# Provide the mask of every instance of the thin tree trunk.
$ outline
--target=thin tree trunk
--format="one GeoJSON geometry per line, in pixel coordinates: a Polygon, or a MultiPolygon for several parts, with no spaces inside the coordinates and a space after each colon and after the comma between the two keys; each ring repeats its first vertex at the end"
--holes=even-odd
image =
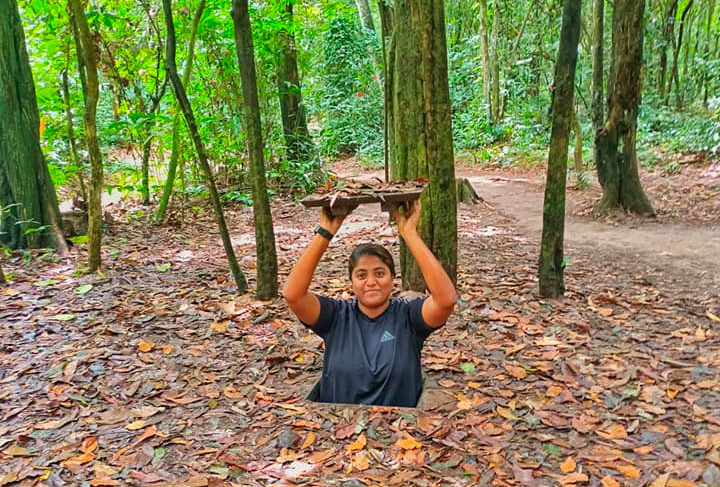
{"type": "Polygon", "coordinates": [[[536,9],[531,6],[527,10],[520,29],[517,35],[511,51],[509,53],[508,58],[514,61],[518,50],[520,45],[521,40],[527,25],[536,9]]]}
{"type": "MultiPolygon", "coordinates": [[[[67,135],[70,146],[69,156],[71,164],[77,168],[77,177],[83,202],[88,202],[88,195],[83,174],[83,165],[78,153],[76,140],[74,130],[74,126],[67,71],[68,66],[61,72],[63,92],[63,99],[65,104],[66,122],[66,127],[67,135]]],[[[69,58],[68,63],[69,66],[69,58]]]]}
{"type": "Polygon", "coordinates": [[[695,0],[689,0],[688,4],[684,8],[681,15],[680,26],[678,36],[673,55],[673,62],[670,76],[668,82],[668,87],[665,96],[665,105],[669,105],[669,99],[673,86],[673,80],[676,84],[676,90],[679,92],[681,88],[680,86],[678,68],[678,60],[680,51],[682,46],[684,30],[686,18],[695,0]]]}
{"type": "Polygon", "coordinates": [[[487,23],[487,0],[479,0],[478,4],[479,6],[481,44],[483,65],[483,93],[488,109],[488,117],[493,121],[493,116],[492,101],[490,93],[491,73],[491,64],[489,50],[489,37],[487,23]]]}
{"type": "Polygon", "coordinates": [[[0,284],[3,284],[7,282],[2,266],[2,262],[0,262],[0,284]]]}
{"type": "Polygon", "coordinates": [[[581,8],[581,0],[565,0],[559,48],[554,80],[556,84],[552,112],[552,127],[548,163],[547,180],[544,199],[543,228],[538,270],[540,296],[556,299],[564,294],[564,236],[566,177],[570,126],[574,111],[574,92],[577,51],[580,36],[581,8]]]}
{"type": "Polygon", "coordinates": [[[277,296],[277,274],[278,270],[273,226],[266,185],[262,135],[252,34],[248,9],[248,0],[233,0],[231,11],[234,25],[236,50],[239,63],[243,94],[250,162],[250,168],[253,191],[253,212],[255,227],[257,274],[257,298],[262,299],[271,299],[277,296]]]}
{"type": "Polygon", "coordinates": [[[91,272],[99,270],[101,266],[102,218],[101,194],[103,182],[103,166],[99,143],[97,136],[96,113],[99,94],[99,87],[97,67],[97,55],[96,50],[83,8],[81,0],[69,0],[72,21],[76,29],[76,40],[83,92],[85,103],[84,117],[88,149],[91,166],[91,180],[88,205],[88,265],[91,272]]]}
{"type": "Polygon", "coordinates": [[[575,137],[574,152],[574,168],[578,176],[584,171],[584,167],[582,153],[583,145],[582,130],[574,108],[571,113],[571,126],[575,137]]]}
{"type": "MultiPolygon", "coordinates": [[[[592,103],[591,107],[593,134],[597,134],[601,129],[605,119],[604,90],[603,91],[604,75],[604,8],[605,0],[594,0],[593,5],[593,41],[592,54],[593,58],[592,65],[592,103]]],[[[595,159],[597,162],[597,154],[595,154],[595,159]]]]}
{"type": "Polygon", "coordinates": [[[152,105],[149,113],[150,117],[146,127],[146,136],[143,144],[142,167],[143,204],[150,205],[149,163],[152,146],[153,132],[152,134],[155,124],[155,116],[158,110],[165,91],[166,83],[165,81],[160,89],[152,98],[152,105]]]}
{"type": "Polygon", "coordinates": [[[201,165],[203,169],[220,234],[232,274],[239,292],[244,293],[247,289],[247,282],[245,276],[240,268],[233,249],[222,208],[219,195],[214,180],[214,176],[210,166],[191,106],[177,71],[176,60],[176,40],[172,12],[171,0],[163,0],[163,7],[167,32],[166,58],[165,62],[168,76],[172,84],[176,98],[184,116],[201,165]]]}
{"type": "MultiPolygon", "coordinates": [[[[706,34],[704,56],[706,62],[711,59],[711,42],[714,36],[717,43],[717,36],[712,35],[713,18],[716,4],[715,0],[711,0],[707,13],[706,34]]],[[[708,103],[710,82],[712,78],[708,68],[706,65],[703,72],[703,77],[701,89],[703,90],[703,106],[707,111],[709,107],[708,103]]]]}
{"type": "Polygon", "coordinates": [[[645,0],[616,0],[613,13],[612,60],[608,85],[608,118],[595,140],[598,155],[597,166],[598,179],[603,188],[603,196],[596,208],[598,212],[603,213],[621,208],[637,214],[650,215],[654,213],[651,205],[640,184],[636,147],[637,122],[638,108],[641,100],[643,55],[644,12],[645,0]]]}
{"type": "Polygon", "coordinates": [[[494,1],[493,16],[493,20],[491,38],[491,96],[492,100],[491,107],[491,118],[494,125],[498,124],[502,116],[500,101],[500,78],[499,55],[500,18],[500,0],[494,1]]]}
{"type": "Polygon", "coordinates": [[[372,15],[368,0],[355,0],[358,10],[361,23],[364,29],[371,31],[374,33],[375,29],[372,17],[372,15]]]}
{"type": "Polygon", "coordinates": [[[662,100],[664,99],[666,91],[667,55],[667,51],[668,47],[673,46],[675,34],[674,33],[675,20],[678,4],[678,0],[670,0],[667,10],[663,19],[662,39],[660,49],[658,77],[658,93],[662,100]]]}
{"type": "Polygon", "coordinates": [[[390,178],[390,148],[393,144],[394,126],[392,97],[393,89],[394,38],[394,9],[386,4],[384,0],[379,0],[378,5],[380,13],[381,27],[381,41],[384,71],[384,143],[384,177],[387,183],[390,178]]]}
{"type": "MultiPolygon", "coordinates": [[[[162,195],[156,211],[155,218],[155,222],[162,222],[165,218],[166,210],[173,192],[174,183],[176,176],[180,151],[180,140],[179,133],[181,112],[176,101],[172,129],[172,142],[171,155],[168,167],[168,171],[162,195]]],[[[194,57],[194,49],[200,20],[204,11],[206,0],[200,0],[199,4],[194,17],[191,30],[187,59],[183,76],[182,85],[186,86],[190,83],[194,57]]]]}
{"type": "Polygon", "coordinates": [[[280,102],[283,130],[287,153],[287,160],[302,163],[305,168],[312,170],[308,165],[315,157],[315,150],[307,125],[305,109],[302,99],[295,41],[292,33],[293,15],[292,2],[287,2],[282,13],[286,27],[279,33],[276,65],[278,92],[280,102]]]}

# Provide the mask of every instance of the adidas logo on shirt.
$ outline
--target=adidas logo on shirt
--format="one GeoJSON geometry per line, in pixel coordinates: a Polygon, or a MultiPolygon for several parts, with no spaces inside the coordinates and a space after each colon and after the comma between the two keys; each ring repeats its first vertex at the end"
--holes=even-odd
{"type": "Polygon", "coordinates": [[[380,341],[381,341],[381,343],[387,342],[395,339],[395,336],[390,333],[390,332],[386,330],[383,334],[380,341]]]}

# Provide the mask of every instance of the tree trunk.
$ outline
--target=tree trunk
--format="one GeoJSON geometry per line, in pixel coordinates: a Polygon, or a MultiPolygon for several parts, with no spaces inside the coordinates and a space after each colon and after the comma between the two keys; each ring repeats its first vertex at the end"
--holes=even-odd
{"type": "Polygon", "coordinates": [[[667,57],[667,51],[668,47],[672,46],[674,42],[674,30],[675,20],[678,4],[678,0],[670,0],[668,7],[663,20],[662,38],[660,42],[660,50],[658,76],[658,93],[661,99],[665,97],[666,89],[667,57]]]}
{"type": "Polygon", "coordinates": [[[2,284],[6,283],[6,279],[2,266],[2,262],[0,262],[0,284],[2,284]]]}
{"type": "MultiPolygon", "coordinates": [[[[597,134],[601,129],[605,119],[604,92],[603,88],[604,78],[604,6],[605,0],[594,0],[593,5],[593,41],[592,54],[593,58],[592,67],[592,106],[591,104],[593,134],[597,134]]],[[[596,152],[595,157],[596,162],[598,157],[596,152]]]]}
{"type": "Polygon", "coordinates": [[[547,179],[544,200],[542,241],[539,262],[539,289],[541,297],[556,298],[562,296],[564,292],[563,272],[564,268],[564,233],[566,177],[570,126],[574,111],[574,90],[578,43],[580,35],[581,11],[581,0],[565,0],[561,34],[554,80],[556,85],[553,101],[551,138],[549,152],[547,179]]]}
{"type": "Polygon", "coordinates": [[[575,111],[574,106],[571,115],[571,126],[575,137],[574,152],[574,168],[579,178],[584,169],[582,151],[583,147],[582,130],[575,111]]]}
{"type": "MultiPolygon", "coordinates": [[[[704,54],[704,58],[706,62],[713,58],[711,54],[712,54],[711,42],[714,37],[717,43],[717,37],[712,34],[713,21],[716,1],[715,0],[711,0],[707,13],[706,34],[704,54]]],[[[703,78],[701,87],[703,94],[703,106],[706,111],[709,107],[708,103],[710,86],[713,77],[710,74],[709,68],[705,65],[703,72],[703,78]]]]}
{"type": "Polygon", "coordinates": [[[608,85],[608,117],[601,131],[596,135],[597,165],[598,179],[603,189],[603,196],[596,209],[600,214],[619,208],[638,214],[650,215],[654,213],[651,205],[640,183],[636,150],[637,119],[638,109],[641,99],[643,56],[643,19],[645,0],[616,0],[613,15],[612,60],[608,85]]]}
{"type": "Polygon", "coordinates": [[[687,16],[695,0],[689,0],[689,1],[683,10],[681,16],[680,25],[677,42],[676,42],[673,54],[673,62],[670,76],[668,82],[668,87],[665,96],[665,105],[669,105],[669,99],[673,86],[673,80],[676,84],[677,97],[681,96],[679,93],[681,89],[678,70],[678,60],[683,41],[684,29],[687,16]]]}
{"type": "Polygon", "coordinates": [[[240,71],[243,95],[250,163],[250,169],[253,192],[253,212],[255,227],[257,272],[257,298],[262,299],[271,299],[277,296],[277,261],[273,226],[266,185],[262,135],[252,34],[248,8],[248,0],[233,0],[232,13],[235,35],[235,42],[240,71]]]}
{"type": "Polygon", "coordinates": [[[365,30],[368,30],[374,33],[375,31],[372,15],[368,0],[355,0],[357,6],[361,24],[365,30]]]}
{"type": "MultiPolygon", "coordinates": [[[[149,114],[149,119],[146,125],[145,136],[143,144],[142,167],[142,182],[143,204],[150,205],[149,163],[152,148],[153,132],[155,125],[155,118],[165,91],[165,82],[158,91],[152,96],[151,107],[149,114]]],[[[158,73],[158,80],[160,73],[158,73]]]]}
{"type": "Polygon", "coordinates": [[[103,181],[103,166],[99,143],[97,136],[96,113],[99,94],[99,85],[97,67],[97,53],[83,8],[81,0],[68,0],[75,36],[77,54],[85,107],[84,116],[87,143],[91,167],[91,176],[88,207],[88,265],[91,272],[99,270],[101,266],[102,218],[101,196],[103,181]]]}
{"type": "Polygon", "coordinates": [[[0,66],[0,237],[12,247],[21,248],[56,247],[62,254],[68,250],[63,236],[57,198],[40,144],[39,131],[40,124],[33,77],[29,62],[23,30],[16,0],[0,1],[0,66]]]}
{"type": "Polygon", "coordinates": [[[69,58],[67,65],[61,74],[62,80],[63,99],[65,104],[66,124],[66,128],[70,149],[68,156],[71,163],[76,168],[78,181],[80,189],[80,195],[85,203],[88,201],[88,193],[86,187],[83,173],[84,165],[79,156],[77,148],[77,143],[74,131],[74,125],[67,70],[69,67],[69,58]]]}
{"type": "Polygon", "coordinates": [[[489,37],[487,23],[487,0],[479,0],[478,5],[479,5],[480,27],[481,43],[483,66],[483,95],[488,108],[488,117],[492,120],[493,111],[492,108],[492,101],[490,93],[491,74],[490,63],[491,65],[489,50],[489,37]]]}
{"type": "Polygon", "coordinates": [[[293,15],[292,2],[286,2],[282,14],[285,28],[279,33],[276,63],[277,81],[284,137],[287,151],[286,157],[288,161],[299,162],[309,171],[313,170],[308,165],[315,157],[315,151],[307,125],[305,109],[302,99],[295,41],[292,33],[293,15]]]}
{"type": "MultiPolygon", "coordinates": [[[[391,175],[393,180],[403,180],[421,177],[429,178],[429,186],[423,196],[423,211],[419,229],[420,234],[455,282],[457,273],[457,228],[456,195],[450,109],[443,0],[400,0],[395,2],[395,44],[392,53],[394,65],[393,85],[394,143],[391,147],[391,175]]],[[[405,289],[421,290],[425,288],[421,273],[403,243],[400,256],[403,285],[405,289]]]]}
{"type": "Polygon", "coordinates": [[[381,27],[381,41],[384,71],[384,154],[384,173],[385,181],[388,182],[390,177],[390,149],[394,144],[394,131],[393,102],[392,104],[394,69],[394,56],[390,54],[394,51],[394,9],[385,3],[385,0],[379,0],[378,5],[380,13],[381,27]]]}
{"type": "MultiPolygon", "coordinates": [[[[175,104],[175,114],[172,127],[172,142],[171,155],[168,167],[168,171],[162,195],[156,211],[155,218],[155,222],[162,222],[165,218],[166,210],[172,194],[177,171],[180,151],[180,138],[179,134],[181,114],[177,102],[175,104]]],[[[187,59],[183,76],[182,85],[187,86],[190,82],[194,58],[194,49],[197,36],[198,27],[205,7],[205,0],[200,1],[193,20],[190,39],[188,49],[187,59]]]]}
{"type": "Polygon", "coordinates": [[[493,10],[493,20],[490,46],[491,50],[490,54],[491,64],[491,118],[493,125],[498,125],[502,117],[502,113],[500,99],[500,78],[499,55],[500,18],[500,0],[495,0],[493,10]]]}
{"type": "Polygon", "coordinates": [[[172,13],[171,0],[162,0],[167,32],[166,58],[165,62],[168,77],[171,81],[176,98],[184,116],[201,165],[203,169],[212,202],[213,208],[226,255],[239,293],[244,293],[247,289],[247,282],[245,276],[240,268],[233,249],[222,208],[219,195],[214,180],[214,176],[210,166],[191,106],[177,71],[176,60],[176,40],[172,13]]]}

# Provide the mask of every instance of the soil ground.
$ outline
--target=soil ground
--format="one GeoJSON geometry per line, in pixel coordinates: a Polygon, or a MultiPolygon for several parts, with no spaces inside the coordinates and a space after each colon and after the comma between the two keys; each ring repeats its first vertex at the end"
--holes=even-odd
{"type": "MultiPolygon", "coordinates": [[[[642,180],[659,216],[648,221],[619,214],[596,220],[590,211],[600,189],[568,192],[566,295],[561,301],[538,298],[536,268],[540,234],[543,176],[541,170],[459,167],[458,175],[468,177],[485,202],[458,206],[460,303],[447,325],[429,338],[422,355],[429,386],[419,410],[313,404],[304,399],[322,365],[321,341],[297,323],[280,300],[262,301],[235,294],[209,207],[196,204],[183,221],[161,226],[149,225],[140,207],[117,207],[105,238],[103,276],[75,272],[85,253],[79,245],[71,258],[57,263],[38,254],[15,255],[2,263],[11,280],[0,292],[0,485],[135,485],[150,486],[281,485],[552,486],[559,485],[683,487],[720,486],[720,175],[717,166],[709,162],[684,166],[678,175],[645,174],[642,180]]],[[[347,297],[346,258],[353,245],[372,238],[397,252],[397,236],[384,214],[369,204],[352,213],[319,267],[313,290],[347,297]]],[[[306,244],[316,222],[316,214],[291,201],[275,201],[273,208],[281,281],[306,244]]],[[[255,278],[252,212],[236,205],[226,211],[235,247],[252,286],[255,278]]],[[[367,177],[373,173],[345,163],[335,167],[340,174],[367,177]]]]}

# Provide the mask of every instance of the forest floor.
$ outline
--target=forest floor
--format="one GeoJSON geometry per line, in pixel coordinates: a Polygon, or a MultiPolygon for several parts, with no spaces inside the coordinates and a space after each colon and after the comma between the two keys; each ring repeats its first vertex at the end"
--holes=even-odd
{"type": "MultiPolygon", "coordinates": [[[[595,220],[589,212],[600,193],[596,185],[584,191],[569,190],[565,252],[570,261],[565,273],[566,296],[561,301],[538,298],[536,268],[540,235],[544,175],[542,170],[458,167],[458,175],[470,178],[484,202],[458,206],[460,304],[446,326],[428,338],[422,357],[428,385],[419,409],[352,407],[310,403],[304,399],[322,368],[321,341],[296,322],[280,299],[264,303],[235,293],[209,206],[195,207],[196,216],[164,226],[149,225],[140,206],[116,205],[104,241],[104,276],[76,272],[85,255],[82,246],[75,246],[72,258],[56,262],[41,253],[7,258],[2,264],[12,280],[0,290],[0,485],[103,486],[335,485],[345,487],[380,486],[642,486],[663,487],[720,486],[720,165],[704,162],[682,165],[679,174],[643,173],[643,183],[659,217],[646,220],[620,215],[595,220]]],[[[397,250],[397,234],[377,207],[359,207],[349,218],[318,269],[314,290],[347,297],[346,258],[354,244],[372,239],[397,250]]],[[[309,239],[318,216],[295,202],[275,201],[273,207],[281,282],[309,239]]],[[[254,242],[252,210],[239,205],[226,208],[228,221],[241,264],[254,284],[254,242]]],[[[373,172],[339,163],[337,173],[371,178],[373,172]]]]}

